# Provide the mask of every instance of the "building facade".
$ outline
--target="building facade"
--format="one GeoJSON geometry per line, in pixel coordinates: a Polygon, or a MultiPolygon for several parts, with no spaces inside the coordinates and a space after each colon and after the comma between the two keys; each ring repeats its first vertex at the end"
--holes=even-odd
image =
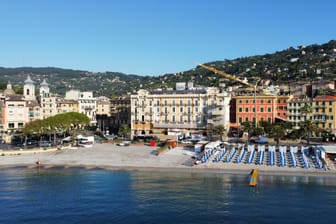
{"type": "Polygon", "coordinates": [[[239,95],[234,97],[236,104],[236,121],[238,126],[242,125],[245,122],[257,122],[258,125],[262,121],[267,121],[274,124],[277,114],[277,95],[257,95],[256,97],[252,95],[239,95]]]}
{"type": "Polygon", "coordinates": [[[328,131],[332,133],[336,133],[336,124],[335,120],[336,112],[336,96],[322,95],[320,96],[316,96],[313,100],[313,106],[312,104],[313,114],[312,119],[317,125],[320,129],[328,131]]]}
{"type": "Polygon", "coordinates": [[[288,102],[288,121],[292,124],[294,129],[299,129],[300,127],[300,123],[310,118],[311,115],[305,114],[303,113],[302,109],[305,105],[306,104],[311,104],[311,99],[306,96],[293,96],[288,102]]]}
{"type": "Polygon", "coordinates": [[[201,132],[206,135],[208,129],[217,125],[224,125],[225,128],[229,129],[229,104],[230,98],[229,94],[216,88],[184,89],[179,86],[178,90],[157,90],[151,91],[143,90],[139,90],[136,95],[131,95],[131,130],[133,136],[169,133],[184,133],[201,132]]]}
{"type": "Polygon", "coordinates": [[[97,125],[96,115],[97,109],[97,101],[95,97],[93,97],[93,91],[81,92],[78,90],[70,90],[66,92],[65,99],[70,100],[74,100],[78,102],[78,112],[86,115],[90,120],[90,125],[93,126],[97,125]]]}
{"type": "MultiPolygon", "coordinates": [[[[102,111],[96,116],[97,118],[97,124],[98,128],[106,134],[118,134],[119,131],[121,126],[125,125],[130,126],[131,124],[131,106],[130,99],[129,95],[124,97],[117,97],[110,100],[110,110],[109,114],[104,112],[106,112],[106,110],[102,111]]],[[[104,108],[103,105],[102,108],[104,108]]]]}
{"type": "Polygon", "coordinates": [[[61,98],[58,98],[57,101],[57,112],[58,114],[72,112],[78,112],[78,102],[74,100],[69,100],[61,98]]]}

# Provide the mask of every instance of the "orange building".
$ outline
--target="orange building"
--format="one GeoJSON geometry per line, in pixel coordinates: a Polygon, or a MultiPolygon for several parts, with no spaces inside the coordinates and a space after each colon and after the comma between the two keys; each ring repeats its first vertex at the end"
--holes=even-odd
{"type": "Polygon", "coordinates": [[[290,97],[288,96],[266,95],[256,95],[256,104],[254,99],[254,95],[240,95],[238,96],[232,96],[233,100],[236,102],[235,109],[235,118],[236,124],[233,124],[233,126],[239,126],[243,123],[247,121],[254,123],[256,118],[258,125],[262,121],[267,121],[271,123],[274,123],[276,119],[283,120],[287,120],[288,117],[287,108],[288,101],[290,97]]]}

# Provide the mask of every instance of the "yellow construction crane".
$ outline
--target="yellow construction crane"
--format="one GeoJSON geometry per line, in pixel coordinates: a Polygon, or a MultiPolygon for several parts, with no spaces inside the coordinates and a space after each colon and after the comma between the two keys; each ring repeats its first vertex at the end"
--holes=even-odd
{"type": "Polygon", "coordinates": [[[197,64],[201,67],[205,69],[214,72],[212,73],[218,74],[224,77],[233,81],[235,81],[241,83],[254,89],[255,87],[256,89],[256,85],[251,84],[244,80],[242,80],[237,77],[233,75],[231,75],[222,71],[219,70],[213,67],[202,64],[197,64]]]}
{"type": "Polygon", "coordinates": [[[235,81],[243,84],[254,89],[254,107],[255,107],[254,111],[254,115],[255,127],[257,127],[257,118],[256,113],[257,109],[256,104],[256,97],[257,85],[259,80],[257,81],[255,85],[251,84],[244,80],[242,80],[237,77],[233,75],[228,74],[224,72],[210,66],[209,66],[202,64],[197,64],[201,67],[205,69],[214,72],[212,73],[218,74],[224,77],[233,81],[235,81]]]}

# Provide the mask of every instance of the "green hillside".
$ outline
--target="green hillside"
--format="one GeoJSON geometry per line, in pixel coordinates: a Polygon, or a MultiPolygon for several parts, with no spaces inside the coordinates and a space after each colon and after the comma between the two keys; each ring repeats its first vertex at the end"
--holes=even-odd
{"type": "MultiPolygon", "coordinates": [[[[150,89],[157,88],[174,87],[176,82],[182,82],[193,81],[195,85],[218,86],[220,79],[223,80],[221,76],[212,73],[195,65],[195,68],[188,71],[184,71],[176,74],[166,74],[159,76],[147,76],[131,75],[115,72],[93,73],[88,71],[84,71],[49,67],[43,68],[22,67],[18,68],[8,68],[0,67],[0,83],[7,83],[9,79],[15,87],[21,87],[28,74],[30,75],[37,85],[45,78],[49,84],[52,92],[64,95],[66,90],[73,89],[78,89],[84,91],[93,91],[95,95],[116,96],[131,93],[141,88],[150,89]]],[[[284,50],[269,54],[238,58],[233,60],[228,60],[211,62],[205,63],[225,72],[243,78],[247,77],[250,83],[256,78],[270,79],[272,84],[276,84],[285,83],[289,81],[298,80],[331,79],[336,79],[336,41],[332,40],[327,43],[320,45],[315,44],[307,46],[290,47],[284,50]]],[[[231,80],[224,80],[228,86],[231,84],[231,80]]]]}

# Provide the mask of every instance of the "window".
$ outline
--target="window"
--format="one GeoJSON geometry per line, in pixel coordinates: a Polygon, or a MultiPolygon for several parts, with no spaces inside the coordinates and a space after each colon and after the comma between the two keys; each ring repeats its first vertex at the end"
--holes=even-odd
{"type": "Polygon", "coordinates": [[[242,112],[242,108],[239,108],[239,112],[242,112]]]}
{"type": "Polygon", "coordinates": [[[264,100],[263,100],[260,101],[262,105],[264,102],[264,100]]]}
{"type": "Polygon", "coordinates": [[[271,112],[271,107],[268,107],[268,112],[271,112]]]}
{"type": "Polygon", "coordinates": [[[239,117],[239,123],[242,123],[242,119],[243,118],[239,117]]]}
{"type": "Polygon", "coordinates": [[[19,122],[21,123],[18,123],[18,128],[23,128],[23,123],[19,122]]]}
{"type": "Polygon", "coordinates": [[[175,107],[173,107],[172,110],[173,113],[175,113],[175,107]]]}
{"type": "Polygon", "coordinates": [[[271,102],[271,100],[268,100],[269,105],[271,102]]]}
{"type": "Polygon", "coordinates": [[[260,109],[260,112],[264,112],[264,108],[262,106],[260,109]]]}
{"type": "Polygon", "coordinates": [[[242,100],[239,100],[240,105],[242,102],[242,100]]]}
{"type": "Polygon", "coordinates": [[[245,108],[245,112],[249,112],[248,108],[245,108]]]}
{"type": "Polygon", "coordinates": [[[14,128],[14,123],[8,123],[8,128],[14,128]]]}
{"type": "Polygon", "coordinates": [[[250,103],[249,102],[249,100],[246,100],[246,104],[250,103]]]}
{"type": "Polygon", "coordinates": [[[332,112],[332,108],[329,108],[329,112],[332,112]]]}

